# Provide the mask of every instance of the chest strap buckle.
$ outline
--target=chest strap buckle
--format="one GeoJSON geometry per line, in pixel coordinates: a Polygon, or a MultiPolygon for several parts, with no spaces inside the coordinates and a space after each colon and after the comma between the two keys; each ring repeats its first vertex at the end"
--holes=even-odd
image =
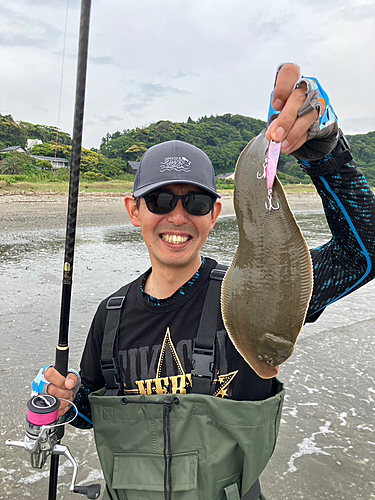
{"type": "Polygon", "coordinates": [[[193,376],[209,378],[212,383],[213,380],[213,375],[215,355],[215,348],[210,349],[208,348],[200,348],[196,346],[195,341],[193,345],[192,358],[192,370],[191,372],[193,376]]]}
{"type": "Polygon", "coordinates": [[[117,358],[113,357],[112,362],[106,363],[101,360],[101,368],[103,376],[106,382],[107,389],[112,389],[116,388],[117,389],[121,388],[120,377],[120,372],[118,363],[117,358]]]}

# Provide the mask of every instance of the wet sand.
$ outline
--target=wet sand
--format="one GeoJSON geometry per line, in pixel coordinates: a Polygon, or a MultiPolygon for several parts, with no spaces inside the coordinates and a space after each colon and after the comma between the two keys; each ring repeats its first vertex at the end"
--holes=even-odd
{"type": "MultiPolygon", "coordinates": [[[[56,194],[24,194],[20,195],[0,195],[0,232],[52,229],[60,229],[65,227],[67,214],[67,196],[56,194]]],[[[96,227],[118,225],[130,223],[125,210],[122,195],[94,194],[81,194],[79,198],[77,227],[96,227]]],[[[318,194],[293,194],[287,196],[293,211],[303,210],[312,211],[321,210],[321,202],[318,194]]],[[[223,207],[222,215],[228,215],[234,213],[232,196],[222,197],[223,207]]]]}
{"type": "MultiPolygon", "coordinates": [[[[266,500],[340,500],[375,499],[375,410],[374,406],[375,382],[373,364],[375,345],[374,281],[329,307],[316,323],[307,325],[301,335],[293,358],[282,366],[280,376],[287,388],[279,438],[274,455],[261,477],[266,500]]],[[[5,439],[23,440],[24,436],[26,405],[30,392],[30,383],[39,368],[53,360],[58,329],[61,294],[61,277],[67,197],[59,195],[22,196],[0,196],[0,240],[2,244],[0,302],[0,378],[5,389],[0,393],[0,500],[31,498],[47,498],[49,463],[41,470],[32,469],[26,451],[5,447],[5,439]]],[[[80,199],[76,258],[70,328],[70,367],[78,368],[89,325],[99,302],[111,292],[139,275],[150,263],[139,231],[135,231],[128,221],[121,196],[89,196],[85,194],[80,199]]],[[[103,482],[92,431],[84,431],[68,426],[63,443],[69,446],[79,465],[78,483],[103,482]]],[[[310,246],[314,247],[328,240],[330,236],[328,227],[324,224],[319,197],[312,195],[292,195],[289,200],[310,246]]],[[[224,263],[229,263],[235,250],[235,224],[232,217],[222,217],[211,234],[204,253],[224,263]]],[[[77,495],[69,493],[72,470],[67,460],[61,457],[59,471],[58,500],[78,500],[77,495]]],[[[232,199],[224,198],[224,215],[233,213],[232,199]]]]}

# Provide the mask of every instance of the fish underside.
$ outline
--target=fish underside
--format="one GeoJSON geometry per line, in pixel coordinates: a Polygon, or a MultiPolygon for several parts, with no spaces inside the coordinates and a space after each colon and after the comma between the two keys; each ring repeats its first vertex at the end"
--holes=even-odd
{"type": "Polygon", "coordinates": [[[292,355],[297,338],[303,326],[313,287],[313,278],[311,257],[305,240],[290,208],[280,182],[276,177],[272,193],[273,207],[279,205],[279,209],[266,210],[266,205],[268,193],[265,178],[258,178],[257,173],[262,173],[268,145],[264,131],[247,145],[241,154],[236,165],[234,201],[239,233],[239,245],[233,261],[224,278],[221,294],[221,305],[224,324],[234,345],[241,355],[261,378],[273,378],[278,372],[277,367],[292,355]]]}

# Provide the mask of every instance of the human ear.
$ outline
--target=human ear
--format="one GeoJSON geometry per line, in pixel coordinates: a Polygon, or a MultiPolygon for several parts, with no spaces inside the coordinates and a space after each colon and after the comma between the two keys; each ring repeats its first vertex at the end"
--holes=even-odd
{"type": "Polygon", "coordinates": [[[217,200],[215,203],[213,208],[211,212],[211,221],[212,225],[211,226],[211,230],[213,229],[222,210],[222,202],[217,200]]]}
{"type": "Polygon", "coordinates": [[[124,199],[124,204],[130,220],[132,224],[136,227],[140,227],[139,210],[137,205],[137,201],[134,197],[130,195],[126,195],[124,199]]]}

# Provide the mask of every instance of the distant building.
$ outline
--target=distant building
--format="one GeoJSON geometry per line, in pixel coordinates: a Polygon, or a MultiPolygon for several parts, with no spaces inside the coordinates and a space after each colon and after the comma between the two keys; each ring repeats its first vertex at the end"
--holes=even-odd
{"type": "Polygon", "coordinates": [[[64,158],[52,157],[33,155],[29,155],[29,156],[34,158],[37,160],[45,160],[51,163],[52,167],[55,168],[69,168],[69,162],[68,160],[64,158]]]}
{"type": "Polygon", "coordinates": [[[221,180],[234,180],[235,171],[230,173],[216,175],[216,179],[221,180]]]}
{"type": "MultiPolygon", "coordinates": [[[[42,141],[35,139],[28,139],[27,141],[26,150],[20,146],[14,146],[8,147],[0,151],[0,154],[6,154],[12,152],[20,152],[26,154],[31,157],[37,160],[45,160],[49,162],[53,168],[57,169],[60,168],[69,168],[69,161],[64,158],[44,156],[34,155],[29,155],[28,152],[32,147],[38,144],[42,144],[42,141]]],[[[136,163],[135,161],[131,163],[136,163]]]]}
{"type": "Polygon", "coordinates": [[[26,147],[26,151],[30,151],[35,145],[39,145],[44,143],[41,140],[37,139],[27,139],[26,147]]]}
{"type": "Polygon", "coordinates": [[[0,154],[4,154],[12,152],[17,152],[26,153],[26,150],[20,146],[10,146],[12,147],[8,147],[0,151],[0,154]]]}
{"type": "Polygon", "coordinates": [[[141,162],[132,161],[128,161],[128,165],[127,167],[128,173],[135,175],[139,167],[140,163],[141,162]]]}

